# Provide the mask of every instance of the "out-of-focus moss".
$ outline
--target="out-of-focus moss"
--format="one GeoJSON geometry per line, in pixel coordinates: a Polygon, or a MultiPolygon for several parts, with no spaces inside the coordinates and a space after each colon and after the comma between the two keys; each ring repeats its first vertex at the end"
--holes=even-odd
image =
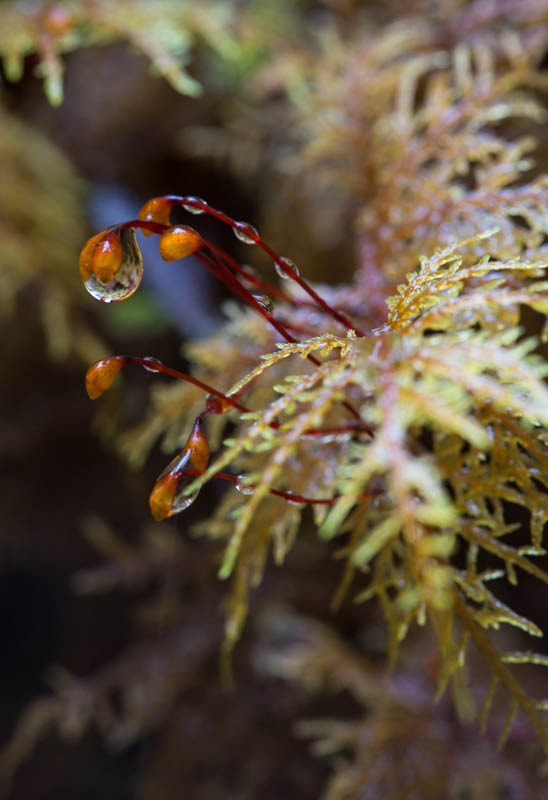
{"type": "Polygon", "coordinates": [[[0,254],[0,312],[8,316],[13,314],[18,296],[25,287],[34,288],[40,294],[40,305],[49,354],[55,358],[63,358],[70,352],[78,352],[83,359],[100,352],[98,342],[75,309],[83,305],[77,298],[78,282],[74,270],[82,237],[86,231],[84,208],[84,186],[60,151],[40,134],[12,116],[0,105],[0,169],[3,177],[0,183],[0,235],[2,243],[0,254]]]}

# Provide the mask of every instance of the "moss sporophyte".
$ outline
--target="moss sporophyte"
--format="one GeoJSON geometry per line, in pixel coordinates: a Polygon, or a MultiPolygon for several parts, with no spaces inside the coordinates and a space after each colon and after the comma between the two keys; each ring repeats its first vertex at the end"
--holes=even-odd
{"type": "MultiPolygon", "coordinates": [[[[280,257],[249,223],[238,222],[200,198],[168,195],[147,201],[136,219],[116,225],[93,237],[84,248],[80,268],[85,287],[99,300],[118,302],[133,294],[141,279],[142,265],[134,230],[160,236],[160,255],[169,262],[192,254],[248,309],[271,327],[272,351],[242,357],[241,373],[230,387],[222,370],[214,386],[209,375],[181,373],[152,358],[116,356],[98,361],[87,371],[86,384],[90,398],[100,397],[126,365],[139,365],[151,372],[168,375],[204,393],[205,400],[181,452],[172,459],[152,489],[149,507],[158,521],[188,509],[203,485],[214,477],[226,481],[239,491],[227,495],[212,517],[224,526],[227,543],[219,571],[220,578],[235,577],[224,651],[229,652],[240,634],[245,617],[247,591],[260,580],[269,547],[280,562],[290,546],[286,525],[295,531],[302,509],[311,506],[321,539],[345,536],[346,571],[338,603],[356,575],[368,581],[357,599],[378,596],[389,627],[391,663],[412,621],[432,624],[439,647],[438,695],[462,669],[467,648],[473,641],[511,698],[507,719],[499,735],[502,744],[519,709],[526,714],[546,747],[548,740],[537,702],[526,694],[509,669],[515,654],[498,652],[484,631],[508,623],[537,636],[538,627],[506,606],[488,589],[488,582],[505,574],[515,582],[517,566],[547,583],[548,576],[533,560],[543,552],[541,538],[547,515],[544,490],[530,480],[528,469],[548,483],[545,428],[548,424],[548,392],[543,380],[548,368],[535,353],[536,340],[522,337],[518,322],[520,305],[548,314],[548,284],[542,279],[546,265],[542,260],[492,259],[482,251],[500,232],[495,228],[443,247],[427,257],[387,301],[385,323],[367,330],[368,317],[323,299],[321,291],[308,283],[290,260],[280,257]],[[190,226],[169,224],[174,206],[210,215],[231,227],[239,241],[261,248],[292,290],[267,282],[190,226]],[[516,526],[504,522],[504,506],[509,495],[531,513],[530,545],[513,547],[501,539],[516,526]],[[211,462],[206,419],[228,415],[237,430],[211,462]],[[505,570],[480,571],[477,560],[482,551],[499,558],[505,570]],[[466,568],[457,567],[454,555],[466,551],[466,568]]],[[[519,662],[543,663],[540,654],[528,653],[519,662]]],[[[493,696],[487,692],[481,719],[486,720],[493,696]]],[[[234,363],[225,372],[234,376],[234,363]]]]}

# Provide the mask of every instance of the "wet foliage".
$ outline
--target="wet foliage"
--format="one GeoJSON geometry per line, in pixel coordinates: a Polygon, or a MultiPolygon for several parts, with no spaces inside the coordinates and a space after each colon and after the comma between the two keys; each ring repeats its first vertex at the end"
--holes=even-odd
{"type": "MultiPolygon", "coordinates": [[[[104,440],[134,467],[141,509],[145,484],[155,528],[140,523],[128,537],[93,516],[84,529],[100,559],[74,574],[72,588],[81,596],[136,595],[137,630],[115,656],[81,676],[60,666],[47,672],[50,690],[24,708],[1,755],[6,785],[52,729],[66,741],[85,741],[94,730],[111,749],[126,750],[153,737],[155,757],[141,782],[146,796],[160,799],[186,780],[201,797],[229,796],[233,784],[242,795],[348,798],[541,798],[544,790],[538,761],[548,750],[546,667],[539,597],[546,591],[547,447],[548,186],[541,144],[546,116],[545,3],[476,2],[412,3],[403,19],[398,4],[313,3],[278,9],[280,27],[267,34],[268,5],[218,3],[199,7],[214,40],[219,20],[228,19],[234,62],[232,90],[214,114],[206,110],[180,132],[177,146],[186,166],[216,163],[235,179],[241,194],[177,194],[156,195],[81,243],[80,282],[95,301],[96,325],[137,301],[150,273],[182,259],[203,271],[225,294],[223,324],[212,334],[183,342],[183,368],[173,368],[170,349],[143,357],[141,334],[126,355],[92,355],[84,382],[99,410],[97,427],[104,440]],[[221,741],[239,752],[255,734],[236,723],[238,701],[248,720],[264,687],[264,712],[284,739],[296,724],[292,754],[273,739],[252,748],[254,769],[236,778],[217,750],[210,722],[228,705],[221,741]],[[191,740],[222,777],[190,775],[175,754],[191,740]],[[303,736],[331,766],[328,776],[300,750],[303,736]],[[201,735],[189,730],[191,703],[201,735]],[[148,402],[142,389],[145,377],[152,387],[148,402]],[[191,702],[195,690],[208,714],[191,702]]],[[[78,296],[67,288],[66,346],[80,357],[78,296]]],[[[220,86],[195,47],[204,92],[220,86]]],[[[36,11],[43,25],[60,6],[74,16],[80,4],[56,4],[36,11]]],[[[107,480],[113,503],[124,496],[124,485],[107,480]]],[[[191,14],[184,21],[197,39],[204,33],[191,14]]],[[[61,278],[43,279],[45,301],[61,278]]],[[[29,279],[25,274],[10,292],[13,299],[29,279]]],[[[144,25],[137,11],[129,16],[137,32],[144,25]]],[[[169,20],[174,4],[167,3],[158,20],[169,20]]]]}

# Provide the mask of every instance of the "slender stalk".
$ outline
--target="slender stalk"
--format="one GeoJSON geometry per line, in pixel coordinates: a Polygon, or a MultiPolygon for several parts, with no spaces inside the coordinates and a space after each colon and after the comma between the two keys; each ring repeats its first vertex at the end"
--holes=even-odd
{"type": "MultiPolygon", "coordinates": [[[[289,268],[281,257],[250,227],[246,232],[257,246],[261,248],[275,263],[282,272],[289,278],[293,280],[310,296],[313,301],[348,330],[354,330],[360,337],[365,335],[343,314],[333,308],[299,275],[289,268]]],[[[229,225],[235,232],[240,224],[225,213],[214,208],[204,201],[197,198],[171,195],[167,195],[165,199],[175,205],[190,206],[210,215],[229,225]]]]}
{"type": "MultiPolygon", "coordinates": [[[[339,497],[329,498],[309,498],[294,492],[270,489],[269,494],[285,499],[289,502],[297,504],[310,505],[333,505],[338,501],[339,497]]],[[[218,472],[213,477],[229,482],[236,486],[241,482],[243,476],[235,476],[228,473],[218,472]]],[[[185,468],[174,474],[176,476],[197,476],[202,474],[199,470],[191,468],[185,468]]],[[[361,494],[358,499],[366,499],[378,494],[378,490],[372,489],[361,494]]],[[[252,484],[245,484],[246,490],[253,490],[257,487],[252,484]]]]}
{"type": "MultiPolygon", "coordinates": [[[[285,327],[260,305],[250,292],[245,289],[216,252],[216,245],[203,238],[204,244],[204,250],[194,253],[210,271],[229,288],[244,302],[253,308],[265,318],[288,342],[296,343],[298,340],[293,337],[285,327]]],[[[238,223],[224,213],[211,208],[205,201],[200,201],[194,198],[184,198],[169,195],[165,198],[174,204],[189,205],[204,210],[235,228],[238,223]]],[[[115,226],[120,230],[133,227],[146,230],[160,235],[171,226],[147,220],[130,220],[115,226]]],[[[318,297],[320,307],[339,318],[338,312],[331,308],[308,287],[309,291],[314,300],[318,297]]],[[[349,402],[343,400],[342,404],[355,418],[361,422],[361,417],[349,402]]],[[[268,252],[283,268],[283,261],[268,247],[268,252]]],[[[310,353],[307,357],[315,366],[320,366],[321,362],[310,353]]],[[[346,328],[357,330],[347,321],[346,328]]],[[[296,280],[299,276],[291,273],[291,277],[296,280]]],[[[257,233],[257,244],[262,242],[257,233]]],[[[267,245],[262,244],[263,250],[267,245]]],[[[364,336],[361,332],[356,331],[360,335],[364,336]]]]}
{"type": "MultiPolygon", "coordinates": [[[[130,356],[123,356],[124,363],[141,366],[150,371],[161,373],[193,385],[210,394],[218,397],[243,414],[252,411],[236,399],[236,395],[227,395],[214,387],[188,374],[169,367],[154,358],[130,356]]],[[[347,433],[367,433],[372,436],[372,428],[360,421],[360,425],[354,424],[321,428],[313,428],[305,432],[304,437],[335,435],[347,433]]],[[[274,430],[279,430],[282,425],[278,422],[274,421],[269,423],[269,427],[274,430]]],[[[207,408],[199,415],[202,417],[211,412],[207,408]]]]}

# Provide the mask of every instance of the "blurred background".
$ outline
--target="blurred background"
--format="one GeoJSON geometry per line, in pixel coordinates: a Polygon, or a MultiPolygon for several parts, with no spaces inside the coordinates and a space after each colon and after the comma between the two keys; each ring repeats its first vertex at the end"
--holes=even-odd
{"type": "MultiPolygon", "coordinates": [[[[321,81],[321,52],[340,52],[343,37],[397,25],[402,11],[398,2],[256,0],[61,2],[1,0],[0,9],[1,90],[0,95],[0,326],[2,342],[0,444],[3,507],[0,535],[0,736],[4,746],[0,775],[4,796],[25,800],[118,800],[319,798],[323,794],[333,762],[311,755],[309,739],[294,728],[303,717],[360,718],[360,683],[328,691],[279,677],[291,671],[271,654],[293,640],[306,643],[308,657],[354,665],[345,643],[367,649],[370,686],[380,687],[385,641],[375,610],[346,604],[336,619],[337,637],[322,626],[330,623],[329,603],[340,578],[332,568],[332,554],[305,529],[282,570],[271,568],[254,597],[251,622],[234,656],[235,689],[226,692],[218,676],[225,586],[216,579],[219,545],[188,536],[188,528],[216,503],[222,490],[210,485],[183,519],[158,525],[151,522],[146,498],[167,457],[155,442],[147,459],[129,467],[119,438],[144,420],[154,388],[168,379],[128,369],[114,390],[94,405],[86,395],[83,379],[88,365],[102,356],[123,353],[155,357],[178,369],[188,368],[181,346],[219,330],[227,296],[192,263],[169,265],[159,261],[153,241],[141,239],[146,268],[144,288],[128,302],[107,307],[89,297],[78,280],[78,253],[88,237],[108,225],[136,216],[145,199],[167,193],[198,195],[235,218],[250,221],[311,279],[332,282],[335,258],[337,281],[352,277],[355,258],[351,232],[358,202],[355,195],[334,197],[328,183],[319,187],[299,166],[299,147],[311,133],[302,124],[303,70],[313,64],[321,81]]],[[[476,755],[459,758],[460,742],[452,740],[428,775],[449,769],[465,776],[474,758],[492,766],[469,787],[455,778],[454,800],[503,800],[543,797],[526,731],[500,763],[491,743],[476,738],[476,755]]],[[[414,14],[419,50],[454,44],[459,13],[460,33],[496,24],[520,4],[410,1],[404,12],[414,14]]],[[[448,732],[430,712],[428,693],[420,682],[413,690],[425,734],[416,761],[448,732]]],[[[545,45],[548,4],[537,2],[524,25],[538,49],[545,45]]],[[[197,227],[234,255],[243,253],[228,229],[202,216],[197,227]]],[[[425,785],[401,798],[441,798],[435,776],[427,779],[416,764],[410,772],[425,785]]],[[[408,654],[409,665],[428,672],[428,643],[418,639],[408,654]]],[[[343,786],[328,797],[380,798],[374,788],[350,795],[343,786]]],[[[399,740],[391,758],[407,753],[408,743],[399,740]]]]}
{"type": "MultiPolygon", "coordinates": [[[[185,538],[190,523],[204,515],[216,498],[205,492],[183,521],[158,526],[150,520],[147,495],[167,459],[157,446],[141,469],[130,469],[114,444],[121,431],[139,422],[146,413],[149,389],[159,379],[136,369],[98,408],[87,398],[83,381],[87,366],[101,356],[122,353],[154,356],[179,369],[186,369],[180,346],[188,339],[213,333],[222,321],[223,292],[193,264],[169,265],[158,260],[155,243],[140,237],[146,266],[144,288],[129,302],[106,308],[89,297],[78,280],[78,254],[87,237],[109,224],[135,217],[146,198],[169,192],[200,195],[237,218],[259,222],[261,196],[270,191],[261,166],[272,131],[268,119],[283,99],[277,84],[245,90],[269,97],[255,130],[242,87],[261,69],[272,43],[296,46],[295,12],[325,15],[321,4],[144,2],[91,3],[3,2],[0,6],[0,45],[3,57],[0,140],[0,302],[2,339],[0,448],[3,507],[0,541],[0,628],[1,632],[0,736],[7,749],[0,774],[4,794],[24,800],[118,798],[318,797],[326,770],[290,732],[301,698],[284,683],[258,677],[245,643],[237,655],[235,692],[222,689],[218,665],[225,587],[216,580],[218,549],[213,543],[185,538]],[[69,704],[74,718],[60,720],[39,698],[75,691],[68,676],[82,679],[81,696],[69,704]],[[102,705],[103,724],[86,716],[92,704],[102,705]],[[114,729],[106,719],[126,709],[126,717],[114,729]],[[22,712],[24,732],[16,736],[22,712]]],[[[324,605],[326,588],[318,589],[316,572],[283,598],[306,609],[324,605]]],[[[234,252],[236,242],[229,231],[201,217],[201,230],[234,252]]]]}

